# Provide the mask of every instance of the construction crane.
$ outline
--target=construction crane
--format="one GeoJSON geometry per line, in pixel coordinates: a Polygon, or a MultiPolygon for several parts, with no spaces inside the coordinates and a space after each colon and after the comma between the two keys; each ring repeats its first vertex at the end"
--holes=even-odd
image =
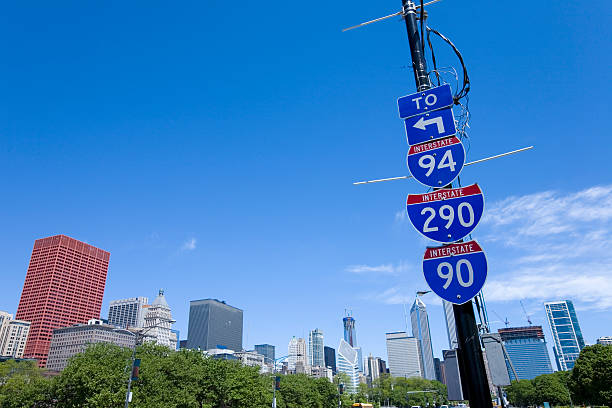
{"type": "Polygon", "coordinates": [[[522,300],[521,299],[520,303],[524,314],[529,325],[530,327],[532,324],[532,322],[529,315],[528,315],[526,310],[523,304],[522,300]]]}
{"type": "Polygon", "coordinates": [[[496,311],[493,311],[494,313],[500,320],[502,322],[505,324],[506,328],[509,326],[510,322],[509,323],[507,316],[504,320],[496,311]]]}

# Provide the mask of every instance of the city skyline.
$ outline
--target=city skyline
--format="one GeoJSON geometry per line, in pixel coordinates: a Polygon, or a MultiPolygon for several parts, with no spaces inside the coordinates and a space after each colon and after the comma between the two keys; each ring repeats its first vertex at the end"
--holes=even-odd
{"type": "MultiPolygon", "coordinates": [[[[352,338],[356,339],[356,330],[355,319],[351,316],[347,316],[345,311],[345,316],[343,320],[342,330],[344,338],[352,338]],[[347,325],[347,321],[350,322],[347,325]]],[[[447,336],[449,336],[448,327],[448,321],[449,315],[444,305],[445,301],[442,301],[442,306],[444,317],[444,325],[447,332],[447,336]]],[[[132,298],[122,299],[109,302],[112,304],[117,302],[121,303],[121,302],[137,300],[138,302],[142,303],[144,298],[145,303],[147,298],[137,297],[132,298]]],[[[310,358],[311,360],[309,349],[311,344],[305,342],[308,349],[306,354],[307,356],[307,363],[310,364],[310,358]]],[[[411,310],[411,314],[413,314],[415,306],[418,302],[423,302],[417,297],[413,306],[411,310]]],[[[355,347],[360,355],[362,351],[361,347],[355,347]]],[[[441,356],[442,351],[445,347],[443,345],[438,351],[441,356]]],[[[388,357],[388,354],[381,354],[377,357],[388,357]]],[[[254,346],[250,348],[246,347],[242,350],[253,349],[254,346]]],[[[415,321],[413,315],[413,332],[414,328],[415,321]]],[[[358,360],[362,366],[364,362],[358,360]]],[[[163,297],[163,291],[160,290],[160,293],[163,297]]],[[[323,343],[323,345],[332,344],[330,343],[323,343]]],[[[427,316],[425,311],[425,313],[425,319],[427,316]]],[[[151,305],[146,305],[147,308],[151,305]]],[[[104,318],[102,315],[99,317],[104,318]]],[[[109,314],[110,312],[110,306],[109,308],[109,314]]],[[[550,302],[544,302],[547,303],[552,303],[550,302]]],[[[165,304],[165,297],[164,302],[165,304]]]]}

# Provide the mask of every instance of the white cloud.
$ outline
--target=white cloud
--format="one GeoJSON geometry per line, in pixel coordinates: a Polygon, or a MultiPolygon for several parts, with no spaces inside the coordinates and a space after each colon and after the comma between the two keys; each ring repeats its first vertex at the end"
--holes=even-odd
{"type": "Polygon", "coordinates": [[[190,238],[182,245],[181,249],[184,251],[191,251],[196,249],[196,246],[197,242],[196,238],[190,238]]]}
{"type": "Polygon", "coordinates": [[[409,265],[405,263],[401,262],[397,265],[389,264],[383,264],[374,266],[362,264],[358,265],[351,265],[345,268],[345,271],[356,274],[380,274],[397,275],[401,273],[409,270],[409,265]]]}
{"type": "Polygon", "coordinates": [[[483,221],[483,241],[501,244],[518,252],[517,256],[508,254],[506,259],[496,258],[501,270],[494,279],[490,279],[485,286],[488,301],[510,301],[522,299],[547,300],[571,299],[579,302],[582,309],[612,310],[612,250],[612,186],[597,186],[571,194],[549,191],[517,197],[512,197],[493,203],[486,212],[483,221]]]}

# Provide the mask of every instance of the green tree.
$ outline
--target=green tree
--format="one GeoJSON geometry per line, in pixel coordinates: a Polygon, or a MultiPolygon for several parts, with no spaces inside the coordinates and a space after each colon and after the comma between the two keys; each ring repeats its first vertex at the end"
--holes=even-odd
{"type": "Polygon", "coordinates": [[[536,377],[533,381],[535,392],[535,403],[539,404],[543,404],[544,402],[548,402],[553,405],[570,405],[570,397],[568,389],[562,380],[562,375],[555,374],[546,374],[536,377]]]}
{"type": "Polygon", "coordinates": [[[612,407],[612,345],[598,345],[588,346],[583,349],[576,361],[570,377],[569,386],[574,396],[575,402],[585,404],[589,404],[606,405],[612,407]]]}
{"type": "Polygon", "coordinates": [[[10,360],[0,363],[0,407],[7,408],[38,407],[36,408],[50,407],[54,407],[54,389],[53,380],[45,378],[35,362],[27,361],[18,362],[14,360],[10,360]]]}
{"type": "Polygon", "coordinates": [[[85,352],[76,355],[70,359],[68,364],[57,381],[56,394],[58,402],[57,406],[61,408],[102,408],[119,406],[124,402],[128,375],[128,365],[130,361],[131,350],[122,348],[112,344],[104,343],[97,343],[88,347],[85,352]]]}
{"type": "Polygon", "coordinates": [[[535,387],[531,380],[521,380],[517,381],[512,381],[511,385],[506,388],[506,392],[509,400],[513,405],[521,407],[526,407],[533,404],[536,398],[536,394],[535,387]]]}

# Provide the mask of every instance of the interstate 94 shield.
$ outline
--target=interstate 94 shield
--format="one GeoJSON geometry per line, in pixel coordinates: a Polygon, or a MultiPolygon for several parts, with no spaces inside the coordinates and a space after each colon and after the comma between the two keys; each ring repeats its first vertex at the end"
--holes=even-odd
{"type": "Polygon", "coordinates": [[[427,248],[423,260],[423,270],[424,276],[431,290],[443,299],[455,304],[463,304],[473,298],[483,288],[487,274],[487,261],[483,250],[475,240],[467,242],[427,248]]]}
{"type": "Polygon", "coordinates": [[[484,198],[481,190],[477,183],[469,186],[451,189],[441,189],[425,194],[409,194],[407,200],[407,212],[412,224],[419,233],[432,240],[443,243],[449,243],[458,241],[468,235],[475,229],[481,218],[484,210],[484,198]]]}
{"type": "Polygon", "coordinates": [[[449,184],[459,175],[463,168],[465,163],[465,151],[462,142],[455,136],[450,136],[410,146],[407,158],[407,164],[411,174],[417,181],[424,185],[435,188],[443,187],[449,184]]]}

